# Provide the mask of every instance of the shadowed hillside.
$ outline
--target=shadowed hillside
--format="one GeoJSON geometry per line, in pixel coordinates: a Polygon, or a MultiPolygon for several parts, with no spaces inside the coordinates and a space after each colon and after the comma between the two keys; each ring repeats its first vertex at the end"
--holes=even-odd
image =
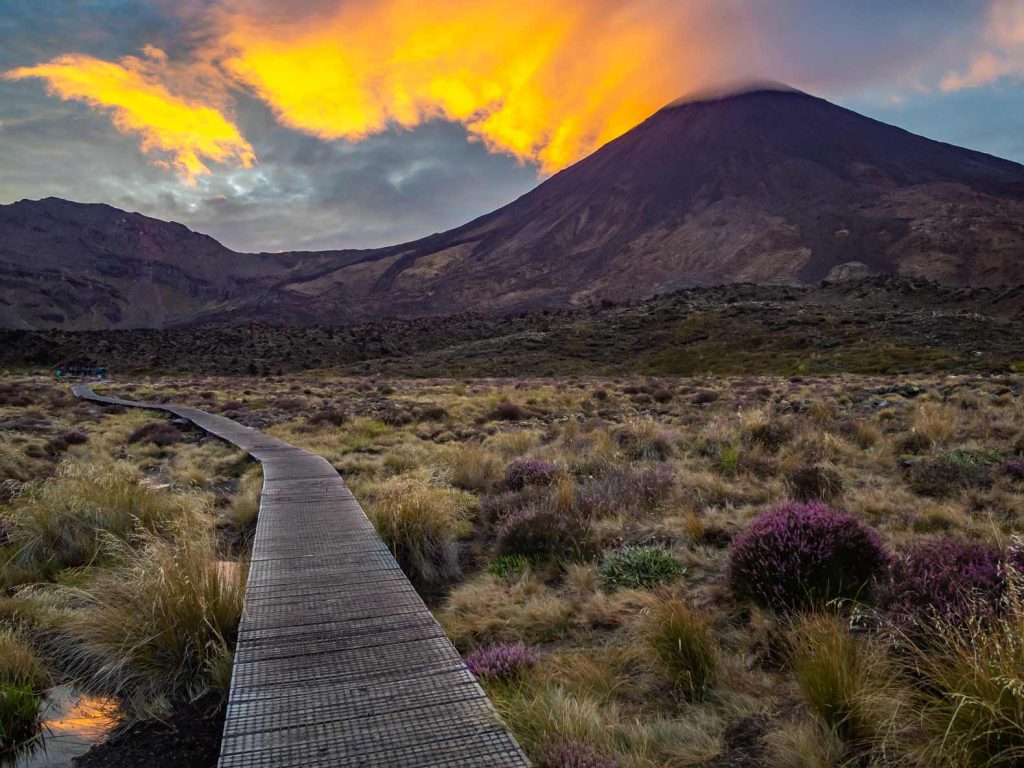
{"type": "Polygon", "coordinates": [[[45,328],[161,327],[202,323],[335,324],[469,312],[553,309],[641,299],[687,287],[741,282],[794,284],[877,273],[925,279],[953,286],[1013,286],[1024,283],[1024,166],[923,138],[798,92],[758,90],[707,101],[669,105],[637,127],[505,207],[454,230],[408,244],[367,251],[249,255],[233,253],[212,240],[181,227],[103,206],[83,206],[53,199],[0,207],[0,322],[8,327],[45,328]]]}

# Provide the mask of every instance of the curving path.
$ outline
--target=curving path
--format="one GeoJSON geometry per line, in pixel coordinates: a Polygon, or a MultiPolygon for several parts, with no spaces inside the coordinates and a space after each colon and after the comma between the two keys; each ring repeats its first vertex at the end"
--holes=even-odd
{"type": "Polygon", "coordinates": [[[453,768],[480,766],[528,767],[529,763],[511,735],[498,722],[489,701],[372,526],[340,476],[325,459],[229,419],[189,407],[136,402],[94,394],[89,385],[75,385],[74,395],[96,402],[168,411],[239,447],[263,464],[264,483],[238,640],[219,768],[324,768],[342,766],[445,766],[453,768]]]}

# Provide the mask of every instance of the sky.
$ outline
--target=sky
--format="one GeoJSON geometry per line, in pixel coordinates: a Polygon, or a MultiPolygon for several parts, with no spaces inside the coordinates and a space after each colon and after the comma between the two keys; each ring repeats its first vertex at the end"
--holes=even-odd
{"type": "Polygon", "coordinates": [[[388,245],[449,229],[509,202],[676,99],[741,81],[780,81],[908,130],[1024,163],[1024,0],[621,0],[307,0],[300,5],[268,0],[0,0],[0,203],[51,196],[109,205],[183,223],[242,251],[314,250],[388,245]]]}

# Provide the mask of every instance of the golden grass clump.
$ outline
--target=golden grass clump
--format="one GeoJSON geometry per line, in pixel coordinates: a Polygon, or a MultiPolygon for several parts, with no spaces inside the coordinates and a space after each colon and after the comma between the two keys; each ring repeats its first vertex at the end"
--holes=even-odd
{"type": "Polygon", "coordinates": [[[792,631],[789,661],[798,686],[810,710],[827,727],[847,743],[860,746],[871,744],[884,730],[884,723],[891,714],[897,695],[893,689],[892,678],[881,650],[851,633],[841,617],[818,614],[798,619],[792,631]]]}
{"type": "Polygon", "coordinates": [[[671,598],[654,607],[647,618],[643,632],[644,638],[658,665],[670,676],[676,688],[688,699],[701,700],[716,681],[719,670],[719,650],[712,632],[709,618],[695,611],[680,598],[671,598]]]}
{"type": "Polygon", "coordinates": [[[27,488],[9,514],[11,547],[14,552],[13,563],[23,565],[34,564],[49,569],[86,565],[100,554],[102,538],[105,534],[123,538],[139,529],[155,531],[194,512],[201,503],[199,497],[169,494],[146,485],[135,468],[126,462],[98,463],[68,461],[61,464],[55,477],[44,482],[37,482],[27,488]]]}
{"type": "Polygon", "coordinates": [[[447,473],[451,484],[458,488],[479,493],[488,493],[504,478],[505,464],[501,457],[482,445],[474,443],[468,443],[448,447],[440,455],[441,465],[447,473]]]}
{"type": "Polygon", "coordinates": [[[192,522],[180,526],[169,539],[145,532],[117,546],[120,565],[95,572],[82,587],[51,586],[50,593],[64,600],[64,608],[54,620],[50,644],[59,664],[89,690],[119,698],[140,709],[167,702],[194,700],[211,691],[224,695],[224,666],[230,664],[241,614],[246,573],[243,567],[218,560],[212,531],[207,524],[192,522]]]}
{"type": "Polygon", "coordinates": [[[476,506],[476,499],[470,494],[438,483],[436,478],[424,470],[390,478],[377,486],[367,510],[368,515],[408,576],[425,583],[439,583],[456,577],[460,574],[458,541],[468,533],[470,514],[476,506]]]}
{"type": "Polygon", "coordinates": [[[1019,578],[1015,583],[1002,616],[994,619],[975,619],[966,625],[940,624],[924,643],[909,637],[913,674],[905,674],[911,694],[911,705],[924,732],[924,739],[914,751],[923,764],[945,768],[1007,768],[1024,764],[1024,601],[1019,578]]]}
{"type": "Polygon", "coordinates": [[[940,403],[923,403],[915,413],[912,423],[912,432],[927,440],[932,446],[943,447],[951,444],[956,437],[959,419],[959,413],[956,408],[940,403]]]}
{"type": "Polygon", "coordinates": [[[262,470],[255,468],[245,474],[239,481],[237,489],[231,497],[225,512],[225,516],[232,526],[240,531],[245,532],[251,535],[255,527],[259,511],[263,486],[262,470]]]}

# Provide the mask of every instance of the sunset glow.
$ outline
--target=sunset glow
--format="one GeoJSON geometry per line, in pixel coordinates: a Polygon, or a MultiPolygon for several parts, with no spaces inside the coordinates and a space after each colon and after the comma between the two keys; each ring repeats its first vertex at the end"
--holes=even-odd
{"type": "Polygon", "coordinates": [[[207,162],[230,163],[249,168],[255,160],[253,149],[234,124],[215,108],[174,95],[152,75],[166,64],[163,52],[150,48],[146,58],[126,57],[117,62],[108,62],[90,56],[73,54],[61,56],[47,63],[14,69],[4,74],[7,79],[39,78],[44,80],[50,93],[63,99],[83,101],[111,114],[114,124],[120,132],[141,136],[141,147],[144,152],[158,155],[157,164],[175,169],[188,185],[194,185],[197,176],[210,173],[207,162]]]}
{"type": "Polygon", "coordinates": [[[1024,79],[1024,0],[987,0],[977,8],[975,27],[950,25],[961,37],[942,46],[927,44],[904,63],[901,45],[881,45],[869,68],[830,63],[834,51],[846,51],[845,32],[819,50],[800,22],[817,14],[810,3],[777,13],[765,6],[703,0],[523,0],[512,7],[499,0],[311,0],[298,6],[262,0],[214,0],[168,7],[176,31],[131,41],[142,54],[110,60],[88,53],[63,53],[40,63],[20,61],[2,75],[8,80],[41,79],[54,97],[86,103],[109,115],[119,132],[141,138],[141,150],[192,186],[216,164],[229,168],[253,167],[260,139],[267,140],[267,123],[328,142],[358,142],[392,131],[408,131],[436,120],[463,126],[469,140],[550,174],[579,160],[681,96],[749,80],[777,79],[811,92],[861,86],[887,106],[904,104],[909,94],[952,92],[1024,79]],[[776,22],[788,13],[792,23],[776,22]]]}
{"type": "Polygon", "coordinates": [[[508,4],[495,0],[384,0],[383,2],[342,4],[328,14],[309,14],[290,21],[236,10],[218,16],[225,68],[271,106],[284,124],[322,138],[358,140],[394,125],[410,128],[435,117],[460,123],[489,148],[537,163],[547,172],[560,169],[637,124],[688,87],[698,84],[695,47],[678,45],[678,15],[660,2],[631,2],[616,6],[579,0],[557,4],[541,0],[523,0],[510,14],[508,4]]]}

